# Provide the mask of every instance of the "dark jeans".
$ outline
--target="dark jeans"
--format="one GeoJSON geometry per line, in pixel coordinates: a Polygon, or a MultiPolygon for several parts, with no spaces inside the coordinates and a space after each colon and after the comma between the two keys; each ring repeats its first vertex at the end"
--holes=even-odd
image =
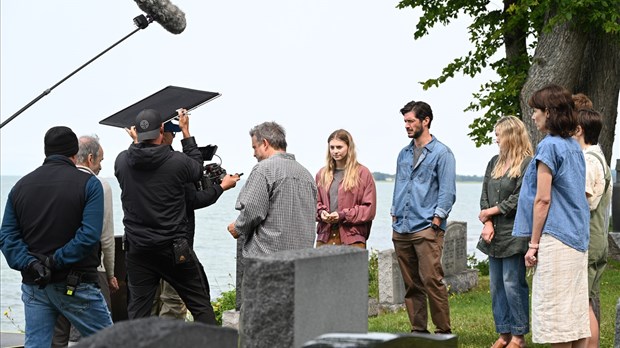
{"type": "Polygon", "coordinates": [[[394,231],[392,239],[405,285],[405,303],[413,331],[420,331],[427,332],[427,314],[428,310],[427,301],[430,306],[431,317],[436,329],[435,333],[450,333],[451,331],[448,296],[447,288],[443,282],[444,275],[441,261],[445,231],[436,232],[430,228],[412,234],[400,234],[394,231]]]}
{"type": "Polygon", "coordinates": [[[154,297],[161,279],[166,280],[177,292],[192,314],[195,321],[216,325],[214,312],[210,302],[210,291],[208,281],[203,268],[192,250],[192,259],[182,264],[174,264],[172,247],[155,251],[134,250],[130,247],[126,254],[126,267],[128,282],[128,315],[129,319],[141,318],[150,316],[154,297]]]}

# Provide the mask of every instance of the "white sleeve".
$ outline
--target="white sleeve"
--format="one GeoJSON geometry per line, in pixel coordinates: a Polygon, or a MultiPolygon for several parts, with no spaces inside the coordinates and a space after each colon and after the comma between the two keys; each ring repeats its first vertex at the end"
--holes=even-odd
{"type": "Polygon", "coordinates": [[[602,197],[605,186],[604,169],[598,159],[592,154],[585,153],[586,171],[586,179],[585,192],[589,204],[590,210],[596,209],[602,197]]]}
{"type": "Polygon", "coordinates": [[[101,236],[102,258],[102,264],[107,275],[108,279],[114,277],[115,255],[115,247],[114,228],[113,213],[112,192],[109,183],[103,179],[101,179],[104,192],[104,214],[103,227],[101,236]]]}

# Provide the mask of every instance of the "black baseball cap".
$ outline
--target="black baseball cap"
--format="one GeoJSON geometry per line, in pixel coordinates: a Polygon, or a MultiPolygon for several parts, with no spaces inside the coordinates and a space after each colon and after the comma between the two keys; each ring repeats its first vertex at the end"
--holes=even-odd
{"type": "Polygon", "coordinates": [[[151,109],[145,109],[140,112],[136,117],[134,126],[136,130],[138,142],[155,139],[159,136],[162,123],[160,114],[157,110],[151,109]]]}

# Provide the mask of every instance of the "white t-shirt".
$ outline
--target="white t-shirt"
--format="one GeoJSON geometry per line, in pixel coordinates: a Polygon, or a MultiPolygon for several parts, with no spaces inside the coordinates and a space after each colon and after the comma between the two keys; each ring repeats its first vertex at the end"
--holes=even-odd
{"type": "MultiPolygon", "coordinates": [[[[600,156],[604,163],[605,157],[599,145],[591,145],[583,149],[586,166],[586,181],[585,190],[590,210],[596,209],[604,193],[605,187],[605,170],[599,159],[594,155],[588,152],[593,152],[600,156]]],[[[608,191],[612,191],[612,182],[608,186],[608,191]]]]}

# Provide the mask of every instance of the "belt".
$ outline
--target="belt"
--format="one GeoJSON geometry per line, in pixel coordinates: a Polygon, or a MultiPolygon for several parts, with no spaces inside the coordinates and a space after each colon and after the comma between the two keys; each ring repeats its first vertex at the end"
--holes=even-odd
{"type": "Polygon", "coordinates": [[[85,283],[94,283],[98,284],[99,278],[98,274],[89,272],[88,273],[80,272],[72,272],[78,274],[80,278],[80,282],[85,283]]]}

